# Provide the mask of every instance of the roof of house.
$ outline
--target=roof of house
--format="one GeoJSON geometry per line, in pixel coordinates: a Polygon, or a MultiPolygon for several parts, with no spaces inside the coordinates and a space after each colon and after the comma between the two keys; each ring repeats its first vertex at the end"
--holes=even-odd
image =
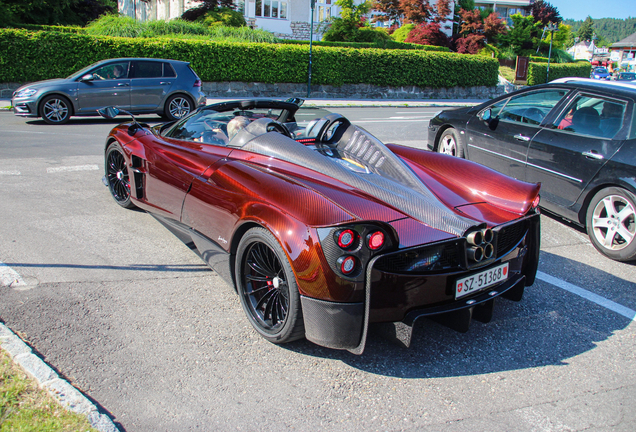
{"type": "Polygon", "coordinates": [[[617,42],[611,45],[612,48],[623,48],[636,47],[636,32],[620,41],[617,42]]]}

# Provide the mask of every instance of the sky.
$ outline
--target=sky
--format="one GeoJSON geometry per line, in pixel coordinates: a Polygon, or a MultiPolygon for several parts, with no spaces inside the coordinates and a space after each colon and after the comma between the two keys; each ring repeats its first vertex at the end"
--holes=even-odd
{"type": "Polygon", "coordinates": [[[630,17],[636,17],[636,0],[546,0],[551,4],[557,8],[564,19],[585,20],[588,15],[594,19],[603,18],[613,18],[624,19],[630,17]]]}

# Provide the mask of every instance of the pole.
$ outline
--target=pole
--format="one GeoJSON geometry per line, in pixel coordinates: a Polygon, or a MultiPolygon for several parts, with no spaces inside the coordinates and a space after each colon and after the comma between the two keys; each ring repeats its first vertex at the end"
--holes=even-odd
{"type": "Polygon", "coordinates": [[[313,24],[314,18],[315,0],[310,0],[311,10],[310,36],[309,64],[308,65],[308,77],[307,98],[311,97],[310,96],[311,88],[312,66],[312,59],[313,37],[313,24]]]}
{"type": "Polygon", "coordinates": [[[557,28],[555,27],[553,23],[549,23],[548,29],[550,32],[551,37],[549,49],[548,63],[547,66],[546,83],[550,82],[549,81],[550,66],[551,54],[553,40],[553,36],[554,32],[557,28]]]}
{"type": "Polygon", "coordinates": [[[311,88],[312,66],[312,62],[313,40],[313,24],[314,18],[315,0],[310,0],[311,7],[310,30],[310,45],[309,56],[308,73],[308,77],[307,98],[311,97],[310,96],[311,88]]]}

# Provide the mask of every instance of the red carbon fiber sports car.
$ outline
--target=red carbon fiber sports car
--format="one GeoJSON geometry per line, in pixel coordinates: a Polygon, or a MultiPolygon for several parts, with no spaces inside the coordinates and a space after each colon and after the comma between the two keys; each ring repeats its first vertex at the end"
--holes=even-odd
{"type": "MultiPolygon", "coordinates": [[[[316,344],[360,354],[364,349],[369,323],[403,323],[410,326],[421,316],[438,316],[452,327],[465,332],[472,317],[488,323],[496,296],[520,301],[525,287],[534,283],[539,253],[539,185],[518,181],[472,162],[437,153],[383,143],[342,116],[334,113],[300,126],[294,116],[302,101],[246,100],[209,105],[176,122],[151,127],[133,121],[116,126],[108,136],[105,149],[105,182],[118,205],[127,208],[136,206],[148,212],[180,238],[236,290],[250,323],[266,340],[279,344],[305,337],[316,344]]],[[[111,106],[100,111],[110,119],[120,112],[111,106]]]]}

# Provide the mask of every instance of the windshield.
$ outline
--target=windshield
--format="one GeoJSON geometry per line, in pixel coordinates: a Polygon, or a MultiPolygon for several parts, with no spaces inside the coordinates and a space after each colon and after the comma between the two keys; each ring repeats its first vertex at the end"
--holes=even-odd
{"type": "Polygon", "coordinates": [[[595,73],[608,73],[607,69],[603,68],[604,67],[600,67],[595,69],[595,73]]]}
{"type": "Polygon", "coordinates": [[[96,62],[72,74],[65,79],[69,79],[78,78],[84,75],[90,70],[95,67],[102,62],[96,62]]]}

